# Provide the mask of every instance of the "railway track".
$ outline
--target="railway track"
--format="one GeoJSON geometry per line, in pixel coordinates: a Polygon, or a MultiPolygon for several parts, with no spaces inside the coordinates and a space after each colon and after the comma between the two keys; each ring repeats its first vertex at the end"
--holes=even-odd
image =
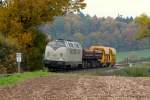
{"type": "MultiPolygon", "coordinates": [[[[119,69],[125,68],[123,67],[129,65],[127,64],[117,64],[113,67],[107,67],[93,68],[80,69],[76,69],[62,70],[64,69],[58,70],[53,70],[53,72],[59,72],[57,73],[61,72],[68,73],[69,72],[73,72],[86,71],[100,70],[107,72],[111,72],[117,70],[121,70],[119,69]]],[[[19,73],[14,73],[12,74],[0,74],[0,78],[3,77],[7,77],[12,76],[17,74],[21,74],[19,73]]]]}
{"type": "Polygon", "coordinates": [[[123,68],[124,68],[125,65],[124,64],[121,64],[117,65],[113,67],[107,67],[93,68],[79,69],[68,70],[64,70],[54,71],[56,72],[60,73],[58,72],[63,73],[76,73],[74,74],[81,73],[86,74],[87,73],[91,73],[89,72],[93,73],[94,72],[95,73],[96,72],[100,73],[98,72],[106,73],[110,73],[114,71],[121,70],[123,68]]]}

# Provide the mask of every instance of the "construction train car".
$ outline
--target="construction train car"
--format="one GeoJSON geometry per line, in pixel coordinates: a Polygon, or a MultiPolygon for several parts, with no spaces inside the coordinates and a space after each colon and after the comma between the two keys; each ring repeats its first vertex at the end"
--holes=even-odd
{"type": "Polygon", "coordinates": [[[105,67],[114,66],[116,62],[116,51],[115,49],[111,47],[107,47],[98,45],[94,45],[90,47],[87,49],[83,49],[80,43],[72,41],[64,40],[54,40],[56,41],[49,42],[46,47],[44,59],[45,68],[46,67],[49,69],[65,69],[82,68],[88,68],[105,67]]]}
{"type": "Polygon", "coordinates": [[[110,64],[111,63],[110,58],[110,52],[109,47],[108,47],[97,45],[93,46],[92,45],[89,49],[91,50],[98,51],[102,52],[102,56],[100,62],[102,67],[108,67],[110,64]]]}
{"type": "Polygon", "coordinates": [[[116,49],[111,47],[107,47],[99,45],[94,45],[96,46],[92,46],[89,48],[90,50],[102,52],[102,56],[100,62],[98,62],[102,64],[100,65],[103,67],[109,67],[109,66],[113,67],[116,63],[116,49]]]}

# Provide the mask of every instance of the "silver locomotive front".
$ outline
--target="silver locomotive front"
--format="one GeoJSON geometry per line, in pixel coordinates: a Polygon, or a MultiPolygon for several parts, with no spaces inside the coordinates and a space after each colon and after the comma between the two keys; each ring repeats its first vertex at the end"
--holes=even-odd
{"type": "Polygon", "coordinates": [[[46,47],[45,52],[44,61],[45,67],[48,67],[49,69],[52,68],[65,68],[76,67],[80,65],[81,67],[82,61],[82,49],[81,45],[77,42],[75,42],[64,40],[54,40],[56,41],[49,42],[46,47]]]}

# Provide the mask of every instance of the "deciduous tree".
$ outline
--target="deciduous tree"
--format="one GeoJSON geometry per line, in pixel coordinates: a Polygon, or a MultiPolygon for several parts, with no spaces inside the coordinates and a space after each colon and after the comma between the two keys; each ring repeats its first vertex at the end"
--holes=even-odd
{"type": "MultiPolygon", "coordinates": [[[[42,24],[48,22],[52,22],[54,17],[58,16],[62,16],[67,13],[74,12],[78,11],[84,8],[86,5],[84,2],[84,0],[4,0],[0,2],[0,33],[3,37],[4,35],[4,40],[6,40],[9,38],[10,38],[16,43],[16,47],[18,50],[23,52],[26,53],[27,58],[26,56],[28,62],[33,62],[29,64],[37,68],[37,62],[42,62],[40,61],[43,54],[44,47],[46,40],[45,42],[46,37],[38,31],[38,27],[42,24]]],[[[9,55],[4,55],[7,56],[9,55]]]]}
{"type": "Polygon", "coordinates": [[[137,35],[138,39],[142,39],[148,37],[150,37],[150,17],[144,14],[143,14],[141,15],[137,17],[136,17],[135,21],[138,25],[139,26],[138,29],[138,37],[137,35]]]}

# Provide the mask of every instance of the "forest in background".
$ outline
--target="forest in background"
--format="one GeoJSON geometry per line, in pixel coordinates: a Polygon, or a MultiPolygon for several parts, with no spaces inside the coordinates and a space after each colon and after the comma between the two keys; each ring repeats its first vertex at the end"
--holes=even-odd
{"type": "Polygon", "coordinates": [[[149,49],[150,47],[150,38],[146,38],[142,40],[137,39],[138,27],[139,26],[135,23],[135,19],[132,17],[126,17],[126,18],[121,15],[119,15],[115,18],[110,17],[104,18],[106,17],[100,17],[94,16],[92,17],[88,15],[86,15],[81,12],[77,14],[68,14],[64,16],[59,17],[55,17],[55,21],[54,19],[53,23],[48,23],[41,26],[40,29],[45,33],[49,35],[54,39],[66,39],[79,41],[85,47],[89,47],[90,45],[97,44],[114,47],[115,49],[116,47],[117,51],[131,51],[145,49],[149,49]]]}

